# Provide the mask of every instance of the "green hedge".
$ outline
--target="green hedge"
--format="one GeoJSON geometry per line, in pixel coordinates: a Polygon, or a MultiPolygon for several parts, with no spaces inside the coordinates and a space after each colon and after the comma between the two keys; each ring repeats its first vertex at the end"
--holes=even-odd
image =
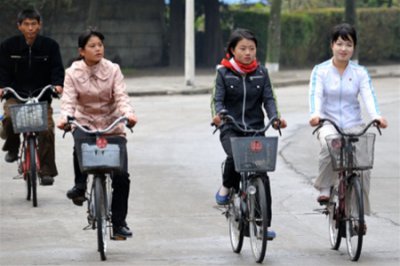
{"type": "MultiPolygon", "coordinates": [[[[332,26],[344,21],[344,9],[339,9],[322,9],[287,13],[283,13],[281,17],[281,55],[280,64],[282,68],[286,68],[304,66],[311,66],[327,59],[331,57],[330,44],[330,33],[332,26]]],[[[358,23],[357,27],[358,35],[359,62],[363,64],[378,64],[387,62],[400,61],[400,8],[368,8],[368,9],[357,9],[358,23]]],[[[247,28],[253,31],[257,36],[259,41],[258,52],[257,56],[262,63],[265,63],[267,47],[267,38],[269,14],[255,11],[230,11],[232,23],[231,24],[232,28],[247,28]]],[[[225,29],[227,32],[231,29],[225,29]]]]}

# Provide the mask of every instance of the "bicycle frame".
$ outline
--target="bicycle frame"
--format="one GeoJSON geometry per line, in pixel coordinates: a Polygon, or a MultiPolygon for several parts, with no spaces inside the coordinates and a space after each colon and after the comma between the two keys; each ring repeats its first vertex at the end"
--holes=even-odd
{"type": "Polygon", "coordinates": [[[29,139],[33,139],[35,144],[35,155],[36,161],[35,159],[36,164],[36,168],[39,173],[40,169],[40,160],[37,151],[37,137],[35,133],[31,132],[32,133],[24,133],[23,136],[23,140],[20,146],[19,151],[19,157],[18,155],[19,161],[18,163],[19,167],[19,173],[24,175],[25,179],[25,175],[29,172],[31,162],[30,157],[29,143],[29,139]]]}

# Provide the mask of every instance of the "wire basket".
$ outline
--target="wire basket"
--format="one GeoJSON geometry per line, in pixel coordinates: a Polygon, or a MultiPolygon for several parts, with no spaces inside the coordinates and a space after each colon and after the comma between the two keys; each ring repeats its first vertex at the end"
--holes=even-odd
{"type": "Polygon", "coordinates": [[[275,170],[277,153],[278,137],[231,137],[231,143],[235,167],[236,172],[270,172],[275,170]]]}
{"type": "Polygon", "coordinates": [[[367,133],[359,137],[343,137],[337,134],[329,135],[325,138],[328,145],[329,152],[331,157],[332,165],[334,171],[353,170],[367,170],[373,168],[375,135],[374,133],[367,133]],[[350,142],[347,146],[346,144],[350,142]]]}
{"type": "Polygon", "coordinates": [[[75,146],[77,154],[80,169],[84,173],[105,173],[115,171],[121,171],[123,167],[124,157],[126,153],[126,140],[120,138],[110,137],[106,138],[108,144],[103,148],[98,147],[96,143],[96,137],[92,137],[88,138],[84,138],[75,140],[75,146]]]}
{"type": "Polygon", "coordinates": [[[40,102],[38,103],[20,104],[10,105],[9,107],[13,128],[14,133],[37,132],[44,131],[48,129],[48,123],[47,102],[40,102]]]}

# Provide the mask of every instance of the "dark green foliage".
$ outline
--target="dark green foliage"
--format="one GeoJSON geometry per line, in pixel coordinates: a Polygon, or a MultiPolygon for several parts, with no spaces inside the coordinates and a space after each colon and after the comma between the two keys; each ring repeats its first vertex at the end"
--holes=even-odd
{"type": "MultiPolygon", "coordinates": [[[[330,8],[328,9],[323,9],[303,11],[287,13],[282,13],[281,22],[281,42],[280,65],[284,68],[312,66],[331,57],[330,42],[330,31],[333,26],[344,21],[344,8],[330,8]]],[[[363,64],[376,64],[400,60],[400,8],[375,8],[357,9],[358,22],[357,26],[358,36],[359,61],[363,64]]],[[[247,28],[255,32],[259,40],[258,52],[257,57],[263,63],[265,63],[269,14],[251,11],[231,11],[232,28],[242,27],[247,28]]],[[[225,29],[229,31],[232,29],[225,29]]]]}

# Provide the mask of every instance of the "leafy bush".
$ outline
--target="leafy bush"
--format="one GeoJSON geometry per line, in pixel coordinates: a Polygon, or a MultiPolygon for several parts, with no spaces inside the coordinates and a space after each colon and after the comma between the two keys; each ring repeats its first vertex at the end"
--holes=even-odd
{"type": "MultiPolygon", "coordinates": [[[[333,26],[344,21],[344,8],[329,8],[327,9],[321,9],[293,12],[283,12],[281,18],[281,42],[280,63],[281,67],[286,68],[304,66],[312,66],[331,57],[330,42],[330,33],[333,26]]],[[[400,60],[400,8],[359,8],[357,11],[358,20],[357,25],[358,36],[359,62],[369,64],[376,64],[400,60]]],[[[230,25],[232,27],[224,29],[225,34],[235,28],[247,28],[253,31],[256,35],[259,41],[257,58],[263,63],[265,63],[267,47],[269,13],[256,11],[247,11],[235,10],[223,16],[231,19],[230,25]]]]}

